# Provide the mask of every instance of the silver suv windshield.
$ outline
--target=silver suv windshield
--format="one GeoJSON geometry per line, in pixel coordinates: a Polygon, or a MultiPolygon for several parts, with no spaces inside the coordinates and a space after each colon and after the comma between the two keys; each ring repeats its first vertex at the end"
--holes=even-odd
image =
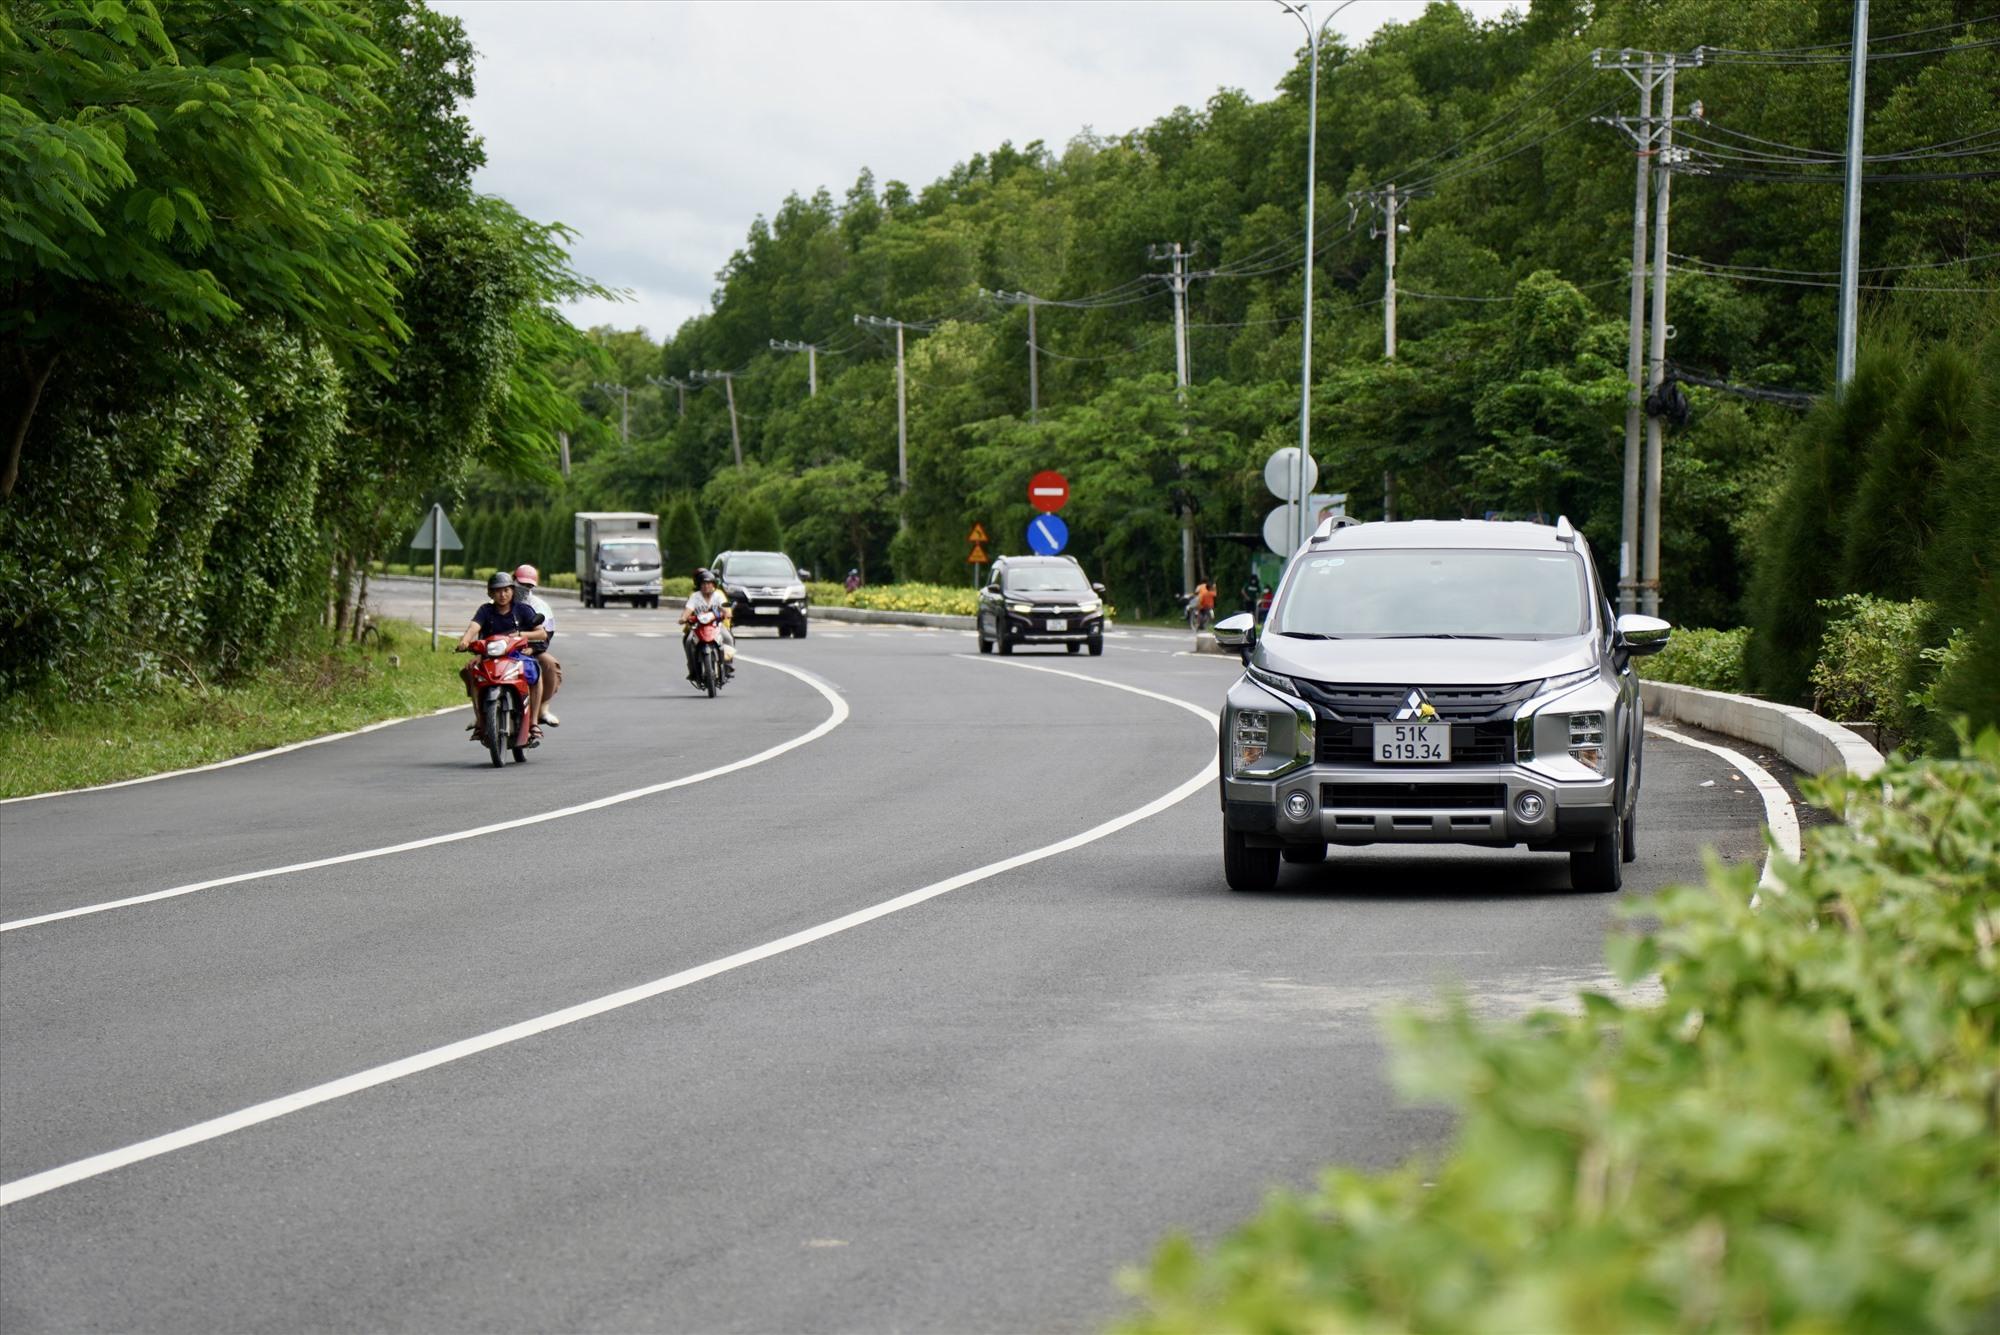
{"type": "Polygon", "coordinates": [[[1271,629],[1278,634],[1308,637],[1447,637],[1548,638],[1575,636],[1589,630],[1588,585],[1580,555],[1516,550],[1378,549],[1304,553],[1271,617],[1271,629]]]}

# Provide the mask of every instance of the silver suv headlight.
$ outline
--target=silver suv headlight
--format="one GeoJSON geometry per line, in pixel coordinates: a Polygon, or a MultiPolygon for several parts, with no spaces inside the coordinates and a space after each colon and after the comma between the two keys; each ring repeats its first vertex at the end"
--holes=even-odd
{"type": "Polygon", "coordinates": [[[1308,703],[1290,698],[1290,679],[1260,670],[1249,679],[1262,688],[1257,697],[1269,701],[1269,705],[1235,709],[1229,714],[1226,740],[1230,777],[1272,779],[1312,763],[1316,753],[1316,718],[1308,703]]]}

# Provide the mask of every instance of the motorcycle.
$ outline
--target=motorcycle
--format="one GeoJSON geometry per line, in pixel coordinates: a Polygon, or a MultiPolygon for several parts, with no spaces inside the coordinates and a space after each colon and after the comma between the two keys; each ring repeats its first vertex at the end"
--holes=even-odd
{"type": "Polygon", "coordinates": [[[473,676],[481,736],[488,748],[493,767],[503,766],[506,751],[511,750],[516,763],[525,762],[527,748],[539,743],[515,744],[523,730],[522,726],[532,693],[525,656],[519,652],[527,642],[521,635],[500,634],[476,642],[469,651],[477,656],[473,676]]]}
{"type": "Polygon", "coordinates": [[[715,697],[728,676],[721,639],[721,620],[713,610],[704,609],[696,613],[688,633],[696,642],[694,662],[694,681],[711,699],[715,697]]]}

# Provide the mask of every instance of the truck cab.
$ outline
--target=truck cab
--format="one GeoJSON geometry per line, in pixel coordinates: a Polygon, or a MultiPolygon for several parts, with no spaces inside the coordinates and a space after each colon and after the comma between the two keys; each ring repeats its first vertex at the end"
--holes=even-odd
{"type": "Polygon", "coordinates": [[[658,544],[658,515],[638,512],[580,512],[575,515],[574,549],[580,601],[588,608],[601,608],[613,599],[629,600],[634,607],[659,607],[662,584],[662,554],[658,544]]]}

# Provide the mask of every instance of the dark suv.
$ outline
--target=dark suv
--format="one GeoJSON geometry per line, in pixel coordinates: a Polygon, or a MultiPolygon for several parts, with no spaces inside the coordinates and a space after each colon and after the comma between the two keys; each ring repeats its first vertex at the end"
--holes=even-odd
{"type": "Polygon", "coordinates": [[[710,564],[720,586],[731,601],[734,626],[776,625],[781,637],[805,638],[808,631],[809,595],[804,583],[807,573],[798,570],[785,553],[764,551],[729,551],[718,554],[710,564]]]}
{"type": "Polygon", "coordinates": [[[989,654],[997,644],[1001,654],[1011,654],[1016,644],[1062,644],[1072,654],[1087,646],[1092,656],[1103,653],[1103,584],[1089,582],[1073,557],[1003,557],[995,562],[992,581],[980,592],[977,616],[978,649],[989,654]]]}

